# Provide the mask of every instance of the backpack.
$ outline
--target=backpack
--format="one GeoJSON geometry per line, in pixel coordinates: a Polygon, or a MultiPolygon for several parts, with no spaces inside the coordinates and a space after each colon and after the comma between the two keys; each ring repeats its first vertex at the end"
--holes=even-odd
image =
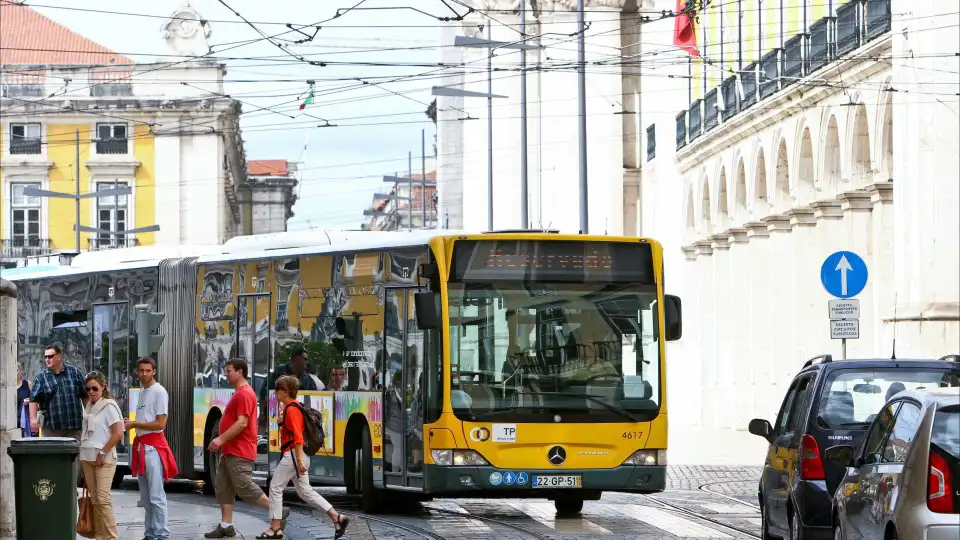
{"type": "MultiPolygon", "coordinates": [[[[289,403],[295,406],[302,414],[304,421],[304,443],[303,450],[309,456],[315,455],[324,445],[325,436],[321,412],[312,408],[305,408],[298,400],[294,400],[289,403]]],[[[281,448],[281,451],[287,451],[291,445],[289,442],[281,448]]]]}

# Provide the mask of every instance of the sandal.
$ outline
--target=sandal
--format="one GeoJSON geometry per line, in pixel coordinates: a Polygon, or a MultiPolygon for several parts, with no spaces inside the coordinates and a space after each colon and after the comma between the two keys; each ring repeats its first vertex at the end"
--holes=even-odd
{"type": "Polygon", "coordinates": [[[345,533],[346,529],[350,522],[350,519],[338,513],[338,517],[336,521],[335,520],[336,528],[334,538],[335,540],[341,538],[345,533]]]}
{"type": "Polygon", "coordinates": [[[255,538],[261,540],[277,540],[285,538],[282,530],[275,530],[271,528],[266,532],[262,533],[255,538]]]}

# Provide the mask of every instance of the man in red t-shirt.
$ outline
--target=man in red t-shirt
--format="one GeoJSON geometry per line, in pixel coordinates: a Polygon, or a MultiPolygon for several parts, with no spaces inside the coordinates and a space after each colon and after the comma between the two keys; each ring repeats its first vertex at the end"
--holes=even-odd
{"type": "MultiPolygon", "coordinates": [[[[205,533],[205,538],[222,538],[233,537],[237,534],[232,522],[234,503],[237,497],[251,504],[269,509],[269,500],[260,487],[253,482],[252,475],[257,454],[257,397],[247,381],[249,370],[247,362],[240,358],[233,358],[226,363],[224,371],[227,380],[235,390],[224,410],[220,423],[220,435],[209,443],[208,448],[211,452],[220,451],[221,455],[216,473],[215,486],[216,497],[221,509],[222,521],[212,531],[205,533]]],[[[285,506],[282,510],[283,527],[291,510],[285,506]]]]}

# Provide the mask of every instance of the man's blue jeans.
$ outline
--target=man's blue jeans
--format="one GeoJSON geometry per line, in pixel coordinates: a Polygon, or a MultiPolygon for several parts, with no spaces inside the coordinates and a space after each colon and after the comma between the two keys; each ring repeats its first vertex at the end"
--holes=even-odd
{"type": "Polygon", "coordinates": [[[144,445],[144,473],[138,476],[140,496],[140,502],[145,511],[145,538],[149,540],[165,540],[169,538],[170,534],[167,523],[167,501],[164,489],[164,477],[161,459],[156,449],[152,446],[144,445]]]}

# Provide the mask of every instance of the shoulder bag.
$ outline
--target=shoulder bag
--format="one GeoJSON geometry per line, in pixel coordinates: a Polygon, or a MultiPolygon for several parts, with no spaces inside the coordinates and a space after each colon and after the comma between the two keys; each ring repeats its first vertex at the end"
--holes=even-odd
{"type": "Polygon", "coordinates": [[[87,538],[95,538],[94,511],[91,499],[89,495],[87,483],[84,472],[83,475],[84,485],[81,496],[78,499],[78,519],[76,529],[77,534],[87,538]]]}

